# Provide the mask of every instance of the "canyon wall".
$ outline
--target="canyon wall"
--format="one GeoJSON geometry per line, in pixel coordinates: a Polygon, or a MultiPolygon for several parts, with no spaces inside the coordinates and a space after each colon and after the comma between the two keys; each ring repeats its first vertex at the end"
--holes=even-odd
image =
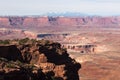
{"type": "Polygon", "coordinates": [[[103,17],[96,16],[92,17],[0,17],[0,27],[37,27],[52,26],[94,26],[92,25],[97,26],[119,26],[120,22],[119,24],[120,20],[120,17],[103,17]]]}
{"type": "Polygon", "coordinates": [[[42,40],[38,41],[31,39],[33,40],[27,40],[29,41],[25,42],[23,40],[21,41],[25,43],[24,44],[20,44],[21,40],[19,41],[15,41],[19,43],[18,45],[11,45],[9,44],[5,46],[0,46],[0,60],[0,65],[2,65],[0,68],[0,73],[2,73],[2,75],[0,74],[3,78],[2,80],[20,80],[22,79],[18,76],[21,76],[23,79],[23,80],[55,80],[79,80],[78,70],[81,68],[81,65],[74,60],[75,59],[70,58],[68,53],[67,53],[66,49],[62,48],[60,43],[48,41],[46,40],[42,40]],[[29,73],[28,70],[32,70],[31,69],[26,69],[26,68],[31,66],[28,65],[32,65],[32,67],[36,67],[38,68],[35,72],[35,73],[31,71],[29,73]],[[3,60],[4,57],[10,61],[12,60],[12,63],[9,63],[9,65],[5,59],[6,63],[2,62],[1,59],[3,60]],[[44,76],[42,75],[44,74],[49,78],[47,79],[41,79],[40,77],[44,76]],[[7,70],[8,68],[5,68],[5,64],[6,64],[8,64],[9,69],[10,68],[9,70],[7,70]],[[7,77],[7,79],[5,79],[8,72],[10,74],[7,77]],[[16,65],[18,69],[13,69],[14,67],[16,68],[16,65]],[[18,65],[18,63],[22,64],[23,65],[18,65]],[[40,69],[40,73],[39,73],[38,69],[40,69]],[[13,61],[18,61],[16,62],[13,63],[13,61]],[[27,63],[27,66],[24,64],[27,63]],[[12,70],[13,73],[11,73],[11,70],[12,70]],[[22,66],[22,70],[21,72],[21,68],[22,66]],[[25,70],[27,70],[27,74],[26,72],[25,70]],[[24,70],[24,65],[25,67],[25,69],[24,70]],[[23,78],[27,78],[28,79],[25,79],[23,78]],[[21,62],[18,62],[19,60],[21,62]],[[4,72],[1,71],[5,70],[4,71],[4,72]],[[40,74],[41,72],[43,74],[40,74]],[[26,75],[26,77],[25,77],[25,73],[26,75]],[[38,79],[35,78],[39,77],[38,78],[38,79]],[[21,66],[20,68],[18,67],[21,66]],[[55,79],[50,79],[53,78],[55,79]],[[17,65],[15,64],[17,63],[17,65]],[[17,74],[18,73],[20,74],[17,74]],[[16,74],[18,75],[15,75],[16,74]],[[9,76],[11,77],[8,77],[9,76]],[[16,77],[17,76],[19,77],[16,77]]]}

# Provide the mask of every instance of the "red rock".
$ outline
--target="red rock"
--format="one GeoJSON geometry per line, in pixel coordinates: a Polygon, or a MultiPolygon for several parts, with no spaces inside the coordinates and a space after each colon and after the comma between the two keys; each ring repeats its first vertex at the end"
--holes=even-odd
{"type": "Polygon", "coordinates": [[[16,27],[15,26],[27,27],[31,27],[31,28],[35,27],[39,27],[52,26],[70,26],[68,27],[73,26],[84,26],[82,25],[91,26],[95,25],[98,26],[102,26],[100,27],[109,25],[114,26],[118,26],[120,19],[120,17],[100,17],[97,16],[93,17],[24,17],[26,18],[20,17],[14,17],[16,18],[12,17],[14,18],[5,17],[1,17],[0,20],[1,26],[4,25],[5,27],[8,26],[12,26],[14,25],[9,24],[12,23],[16,24],[16,25],[13,26],[16,27]],[[12,18],[12,22],[10,22],[11,20],[12,18]]]}
{"type": "Polygon", "coordinates": [[[7,26],[11,23],[9,23],[9,19],[7,18],[1,17],[0,20],[0,26],[7,26]]]}

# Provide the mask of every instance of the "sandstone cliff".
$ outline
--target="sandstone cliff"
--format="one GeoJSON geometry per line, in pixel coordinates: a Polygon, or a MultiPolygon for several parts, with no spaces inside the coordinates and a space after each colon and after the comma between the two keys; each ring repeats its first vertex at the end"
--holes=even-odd
{"type": "Polygon", "coordinates": [[[24,39],[19,41],[18,40],[10,41],[10,43],[5,46],[0,46],[0,57],[2,57],[8,59],[10,61],[15,61],[12,63],[8,63],[11,65],[9,66],[14,65],[16,67],[16,61],[18,61],[18,60],[23,63],[20,64],[23,64],[21,69],[21,65],[18,65],[17,67],[18,67],[17,69],[5,68],[3,67],[9,62],[6,63],[2,61],[0,65],[5,64],[0,70],[1,70],[0,73],[1,72],[0,76],[2,76],[2,80],[31,80],[55,80],[79,80],[78,70],[80,69],[81,65],[74,60],[75,59],[70,58],[67,52],[64,48],[63,49],[59,43],[57,43],[53,42],[44,40],[37,41],[33,39],[32,40],[26,39],[24,39]],[[24,69],[24,65],[33,65],[33,67],[37,68],[36,73],[32,73],[34,72],[34,68],[33,70],[29,72],[29,70],[25,68],[24,69]],[[14,42],[16,42],[17,45],[12,45],[10,44],[14,42]],[[48,78],[46,79],[44,78],[45,75],[48,78]],[[29,73],[26,73],[26,69],[27,71],[29,73]],[[41,78],[42,75],[44,79],[41,78]],[[7,74],[7,79],[6,77],[7,74]],[[36,78],[34,77],[37,76],[36,78]],[[10,70],[7,70],[8,69],[10,70]],[[41,69],[43,70],[40,70],[41,69]],[[10,76],[12,77],[9,77],[10,76]],[[24,79],[21,79],[22,78],[24,79]],[[53,78],[55,79],[52,79],[53,78]]]}
{"type": "Polygon", "coordinates": [[[120,17],[100,17],[96,16],[92,17],[87,16],[89,17],[0,17],[0,27],[11,27],[9,26],[14,27],[38,27],[53,26],[94,26],[92,25],[97,26],[105,26],[103,27],[108,26],[106,27],[111,26],[119,26],[120,17]]]}

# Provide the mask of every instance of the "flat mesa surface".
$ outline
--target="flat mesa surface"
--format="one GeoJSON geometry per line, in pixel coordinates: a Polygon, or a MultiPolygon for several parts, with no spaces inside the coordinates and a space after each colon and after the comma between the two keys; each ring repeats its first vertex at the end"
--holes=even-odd
{"type": "Polygon", "coordinates": [[[80,71],[79,69],[80,79],[81,80],[119,80],[120,78],[119,74],[120,70],[120,57],[119,52],[105,52],[107,53],[103,53],[94,55],[89,55],[89,57],[90,57],[94,60],[90,61],[87,61],[83,63],[82,62],[82,67],[80,71]]]}
{"type": "Polygon", "coordinates": [[[80,54],[79,52],[75,53],[77,52],[70,52],[70,55],[78,61],[80,61],[80,62],[82,66],[80,70],[79,71],[80,80],[120,80],[119,71],[120,73],[120,30],[118,29],[103,29],[105,30],[84,31],[84,30],[80,32],[79,30],[80,35],[86,37],[91,38],[89,37],[94,38],[96,39],[96,43],[99,47],[103,47],[102,48],[100,51],[96,52],[93,54],[80,54]]]}

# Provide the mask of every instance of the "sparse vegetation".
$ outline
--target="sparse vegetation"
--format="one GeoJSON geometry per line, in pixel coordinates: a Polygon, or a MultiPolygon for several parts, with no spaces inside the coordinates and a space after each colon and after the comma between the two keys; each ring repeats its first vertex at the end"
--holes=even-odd
{"type": "Polygon", "coordinates": [[[7,62],[8,60],[4,58],[0,57],[0,61],[4,61],[7,62]]]}
{"type": "Polygon", "coordinates": [[[0,40],[0,44],[10,44],[10,40],[0,40]]]}
{"type": "Polygon", "coordinates": [[[25,44],[26,43],[31,39],[27,38],[23,38],[25,39],[20,39],[19,42],[19,44],[25,44]]]}
{"type": "Polygon", "coordinates": [[[15,64],[7,63],[6,66],[8,68],[15,68],[15,64]]]}
{"type": "Polygon", "coordinates": [[[4,62],[6,67],[9,68],[19,68],[30,69],[32,70],[36,67],[32,64],[29,64],[23,63],[17,60],[18,61],[9,61],[5,58],[0,58],[0,62],[4,62]]]}

